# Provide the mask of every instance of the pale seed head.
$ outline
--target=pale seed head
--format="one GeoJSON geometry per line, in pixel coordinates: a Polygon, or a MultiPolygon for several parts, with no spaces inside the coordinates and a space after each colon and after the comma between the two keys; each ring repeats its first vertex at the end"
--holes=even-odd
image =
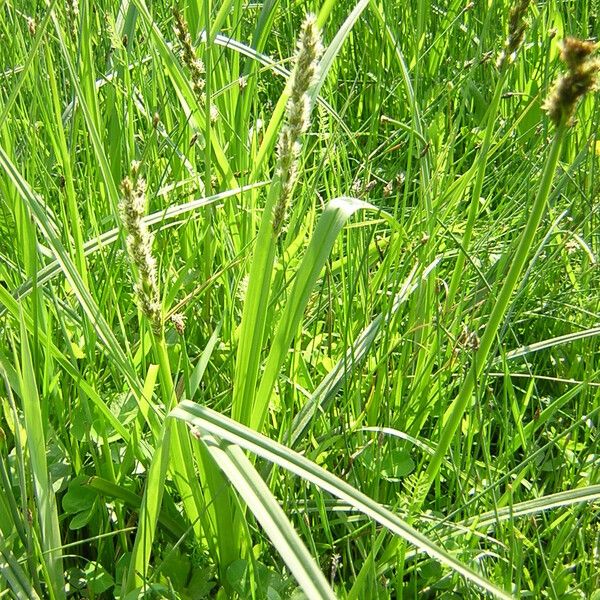
{"type": "Polygon", "coordinates": [[[300,139],[302,134],[308,129],[310,121],[310,99],[308,95],[308,91],[315,81],[318,73],[318,63],[322,50],[320,35],[315,15],[307,15],[303,24],[297,47],[291,81],[291,92],[286,107],[286,122],[282,129],[278,142],[278,162],[277,173],[280,183],[280,193],[278,202],[274,210],[273,221],[274,234],[278,234],[282,228],[288,204],[298,172],[298,162],[301,150],[300,139]]]}
{"type": "Polygon", "coordinates": [[[145,182],[139,175],[140,162],[134,161],[131,166],[130,175],[125,177],[121,183],[122,198],[119,205],[121,217],[127,235],[126,242],[128,251],[131,261],[137,272],[137,279],[134,285],[134,290],[139,307],[150,321],[153,330],[158,336],[162,329],[162,314],[158,290],[156,261],[152,253],[152,246],[153,238],[143,220],[146,208],[146,201],[145,197],[146,187],[145,182]]]}
{"type": "Polygon", "coordinates": [[[188,25],[180,11],[174,7],[173,12],[175,23],[175,31],[181,47],[181,57],[182,61],[189,69],[192,83],[192,87],[199,100],[200,104],[205,104],[206,100],[203,92],[205,85],[205,68],[201,59],[197,57],[195,49],[194,49],[189,31],[188,25]]]}

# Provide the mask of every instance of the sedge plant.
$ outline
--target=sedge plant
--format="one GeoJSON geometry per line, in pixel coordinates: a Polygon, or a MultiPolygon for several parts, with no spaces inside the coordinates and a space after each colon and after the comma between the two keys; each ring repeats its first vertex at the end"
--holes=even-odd
{"type": "Polygon", "coordinates": [[[419,509],[439,473],[442,462],[451,444],[478,381],[484,370],[516,288],[531,251],[537,230],[545,211],[564,140],[579,100],[595,87],[596,79],[600,64],[592,55],[596,48],[594,43],[566,37],[561,46],[561,58],[568,68],[567,72],[558,79],[544,106],[555,128],[554,134],[537,192],[503,283],[498,293],[480,341],[474,354],[472,364],[457,396],[444,414],[440,439],[433,455],[416,489],[414,509],[419,509]]]}
{"type": "Polygon", "coordinates": [[[300,588],[309,598],[409,598],[447,595],[552,598],[592,597],[599,585],[596,566],[598,482],[597,229],[598,148],[595,141],[598,104],[584,102],[571,126],[574,101],[594,78],[593,44],[566,42],[562,53],[572,72],[559,82],[544,125],[539,96],[555,75],[553,34],[591,35],[599,13],[593,2],[399,2],[245,3],[240,0],[164,3],[77,0],[6,4],[0,20],[0,116],[0,595],[29,598],[90,597],[294,597],[300,588]],[[329,39],[325,49],[288,62],[303,15],[314,10],[318,27],[301,35],[329,39]],[[490,49],[506,38],[500,58],[490,49]],[[551,171],[558,154],[564,168],[551,171]]]}

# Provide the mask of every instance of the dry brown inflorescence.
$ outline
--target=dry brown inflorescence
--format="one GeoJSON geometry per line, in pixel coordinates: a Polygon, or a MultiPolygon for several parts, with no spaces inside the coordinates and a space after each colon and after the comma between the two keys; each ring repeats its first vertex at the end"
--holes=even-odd
{"type": "Polygon", "coordinates": [[[545,102],[543,106],[553,122],[557,126],[563,123],[570,124],[578,102],[586,93],[595,89],[597,74],[600,67],[600,61],[592,55],[598,46],[594,42],[568,37],[562,42],[561,53],[561,59],[567,65],[568,71],[557,80],[550,95],[545,102]]]}

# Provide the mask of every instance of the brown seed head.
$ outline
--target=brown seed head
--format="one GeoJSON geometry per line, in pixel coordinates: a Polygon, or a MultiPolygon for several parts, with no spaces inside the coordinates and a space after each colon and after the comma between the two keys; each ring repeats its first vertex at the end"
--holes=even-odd
{"type": "Polygon", "coordinates": [[[583,66],[596,49],[597,48],[597,44],[588,40],[581,40],[569,37],[564,40],[561,49],[561,58],[566,64],[569,70],[573,71],[583,66]]]}
{"type": "Polygon", "coordinates": [[[531,0],[516,0],[509,13],[508,26],[508,35],[505,42],[505,46],[498,59],[497,64],[498,68],[502,68],[507,62],[513,62],[519,49],[523,43],[527,26],[525,19],[531,0]]]}
{"type": "Polygon", "coordinates": [[[594,42],[580,40],[573,38],[567,38],[562,42],[561,53],[561,58],[569,70],[557,80],[551,93],[542,106],[555,125],[571,122],[578,101],[588,92],[595,89],[597,76],[600,65],[598,59],[591,57],[597,46],[594,42]]]}

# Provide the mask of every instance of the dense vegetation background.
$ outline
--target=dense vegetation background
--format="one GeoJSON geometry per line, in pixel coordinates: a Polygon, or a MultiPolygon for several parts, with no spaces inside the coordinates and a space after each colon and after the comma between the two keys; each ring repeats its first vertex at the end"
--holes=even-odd
{"type": "Polygon", "coordinates": [[[597,101],[592,93],[579,107],[571,127],[555,126],[541,107],[561,69],[560,44],[565,37],[591,38],[599,31],[600,3],[590,0],[528,2],[503,0],[291,2],[184,1],[175,14],[171,2],[5,0],[0,12],[0,596],[20,598],[321,598],[476,598],[484,596],[599,600],[598,370],[599,274],[597,101]],[[325,52],[308,93],[315,101],[299,159],[298,178],[280,229],[272,230],[269,211],[281,195],[281,131],[290,125],[285,110],[297,37],[307,14],[317,15],[325,52]],[[153,288],[127,240],[122,204],[128,193],[136,197],[150,234],[143,237],[156,262],[157,322],[139,299],[153,288]],[[520,51],[497,66],[517,8],[527,33],[520,51]]]}

